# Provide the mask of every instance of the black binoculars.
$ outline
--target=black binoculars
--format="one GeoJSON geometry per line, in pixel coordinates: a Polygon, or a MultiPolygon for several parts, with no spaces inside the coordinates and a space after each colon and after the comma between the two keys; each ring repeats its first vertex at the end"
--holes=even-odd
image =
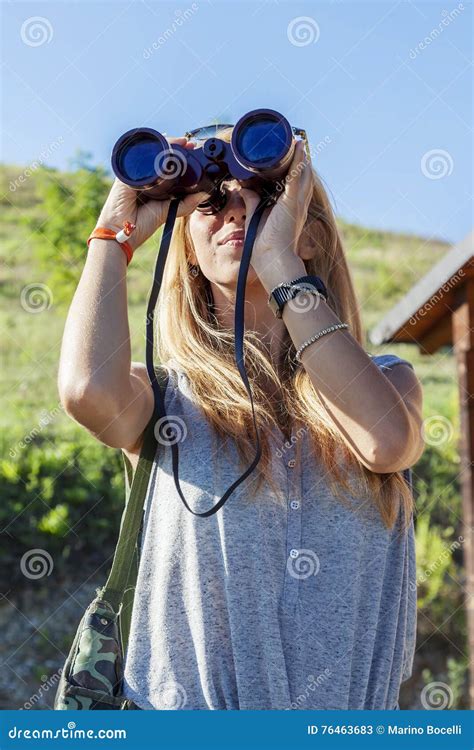
{"type": "Polygon", "coordinates": [[[214,137],[198,137],[213,131],[210,126],[187,133],[203,143],[199,148],[190,149],[168,142],[163,135],[154,129],[142,127],[129,130],[117,140],[112,152],[112,169],[118,179],[137,191],[137,200],[142,203],[150,199],[165,200],[176,198],[181,199],[186,195],[202,191],[209,194],[209,199],[197,206],[197,210],[203,213],[215,213],[225,207],[227,196],[221,185],[225,180],[235,179],[240,181],[243,187],[254,190],[271,205],[281,190],[281,181],[286,175],[294,155],[295,143],[294,135],[303,137],[308,147],[305,131],[291,126],[284,116],[272,109],[256,109],[242,116],[235,126],[229,125],[215,126],[214,137]],[[233,128],[230,143],[219,139],[216,134],[225,128],[233,128]]]}

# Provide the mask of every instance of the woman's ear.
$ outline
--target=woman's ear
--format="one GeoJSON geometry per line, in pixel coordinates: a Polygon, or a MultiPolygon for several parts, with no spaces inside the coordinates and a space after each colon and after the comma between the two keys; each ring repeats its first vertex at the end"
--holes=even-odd
{"type": "Polygon", "coordinates": [[[309,224],[306,224],[302,231],[298,242],[297,251],[298,256],[305,260],[310,260],[314,258],[318,251],[318,244],[315,235],[317,231],[314,221],[309,224]]]}

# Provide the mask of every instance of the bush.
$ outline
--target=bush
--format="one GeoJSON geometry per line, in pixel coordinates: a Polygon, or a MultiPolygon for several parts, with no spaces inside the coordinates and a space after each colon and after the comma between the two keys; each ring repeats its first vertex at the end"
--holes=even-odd
{"type": "Polygon", "coordinates": [[[21,563],[22,556],[31,549],[45,550],[52,558],[56,571],[60,576],[72,567],[76,570],[85,563],[104,565],[104,577],[108,571],[119,528],[125,497],[123,460],[120,452],[103,446],[88,435],[75,430],[74,440],[65,440],[63,436],[43,432],[25,447],[12,449],[7,446],[5,436],[2,441],[0,467],[0,482],[2,486],[2,502],[0,506],[0,526],[2,530],[2,586],[9,588],[16,583],[24,580],[21,563]]]}

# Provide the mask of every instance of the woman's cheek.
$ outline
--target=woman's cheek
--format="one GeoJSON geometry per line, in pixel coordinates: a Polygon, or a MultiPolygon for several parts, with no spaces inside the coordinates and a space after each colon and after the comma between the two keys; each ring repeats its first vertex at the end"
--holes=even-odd
{"type": "Polygon", "coordinates": [[[192,235],[197,252],[201,254],[209,257],[213,254],[214,240],[214,236],[218,229],[217,223],[214,220],[210,221],[208,217],[204,217],[196,222],[195,231],[195,236],[192,235]]]}

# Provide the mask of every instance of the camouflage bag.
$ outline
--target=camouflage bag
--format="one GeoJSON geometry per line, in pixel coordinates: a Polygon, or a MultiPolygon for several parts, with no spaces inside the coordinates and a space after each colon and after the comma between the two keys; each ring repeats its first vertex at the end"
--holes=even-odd
{"type": "MultiPolygon", "coordinates": [[[[128,459],[124,454],[126,494],[125,506],[111,570],[105,586],[96,590],[97,595],[84,612],[62,671],[54,703],[54,710],[138,709],[135,703],[123,696],[123,674],[139,560],[139,535],[143,519],[143,508],[150,475],[158,445],[155,434],[157,416],[156,409],[145,430],[143,443],[135,474],[128,459]]],[[[156,374],[165,393],[168,374],[165,369],[156,367],[156,374]]]]}

